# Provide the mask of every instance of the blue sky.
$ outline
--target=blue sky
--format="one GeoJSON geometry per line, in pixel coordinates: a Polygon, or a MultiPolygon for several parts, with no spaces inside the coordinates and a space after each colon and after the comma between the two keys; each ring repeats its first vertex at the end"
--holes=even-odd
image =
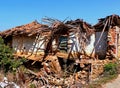
{"type": "Polygon", "coordinates": [[[35,20],[39,20],[37,21],[41,23],[41,19],[46,16],[49,17],[57,19],[62,21],[66,19],[67,17],[67,20],[74,20],[78,18],[82,19],[87,22],[93,25],[97,23],[99,18],[105,17],[109,15],[115,14],[120,15],[120,0],[0,0],[0,31],[1,31],[17,26],[29,23],[35,20]]]}

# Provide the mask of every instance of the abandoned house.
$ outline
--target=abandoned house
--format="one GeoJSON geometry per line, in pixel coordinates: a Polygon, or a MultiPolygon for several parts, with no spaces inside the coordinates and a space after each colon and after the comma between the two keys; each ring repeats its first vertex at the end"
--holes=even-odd
{"type": "Polygon", "coordinates": [[[52,24],[49,26],[41,24],[40,24],[36,21],[33,22],[25,25],[19,26],[16,27],[2,32],[1,33],[2,38],[4,39],[6,44],[12,47],[17,55],[24,56],[28,57],[32,55],[45,54],[49,54],[53,53],[58,55],[58,56],[60,55],[59,50],[62,54],[62,52],[65,52],[67,55],[66,59],[71,57],[74,58],[80,58],[80,55],[79,57],[78,53],[83,54],[90,54],[92,51],[94,47],[94,43],[95,39],[94,31],[93,27],[89,24],[80,19],[78,19],[74,21],[68,21],[64,23],[60,21],[56,20],[46,19],[43,20],[46,21],[52,24]]]}
{"type": "Polygon", "coordinates": [[[67,66],[67,71],[71,73],[73,70],[73,74],[77,77],[71,78],[77,80],[81,80],[82,76],[80,74],[86,75],[85,78],[88,82],[91,78],[96,78],[97,76],[103,72],[103,64],[105,64],[109,62],[102,60],[94,60],[97,58],[101,59],[105,59],[106,55],[112,58],[111,56],[120,57],[120,40],[119,36],[120,28],[120,17],[117,15],[112,15],[105,18],[103,18],[99,19],[99,22],[93,26],[87,23],[80,19],[73,20],[64,22],[59,21],[59,20],[48,18],[43,18],[43,21],[47,23],[46,25],[38,23],[39,22],[35,21],[25,25],[18,26],[14,28],[1,32],[0,31],[0,35],[4,40],[5,44],[10,46],[10,47],[14,49],[14,55],[22,57],[26,57],[28,59],[33,61],[32,64],[33,64],[37,61],[42,61],[43,68],[45,69],[46,73],[50,73],[51,72],[59,74],[66,69],[65,67],[67,66]],[[62,58],[63,62],[60,61],[62,58]],[[75,66],[79,69],[74,68],[75,66]],[[66,63],[69,62],[70,60],[70,63],[66,63]],[[75,72],[76,69],[76,74],[75,72]]]}
{"type": "Polygon", "coordinates": [[[94,56],[94,53],[99,59],[103,59],[105,58],[107,54],[111,54],[115,56],[115,57],[119,56],[120,58],[119,49],[120,49],[119,45],[120,39],[119,40],[120,21],[120,17],[117,15],[112,15],[105,18],[103,18],[99,19],[99,22],[93,26],[92,26],[89,24],[80,19],[68,21],[66,22],[61,22],[61,21],[48,18],[43,18],[44,22],[47,22],[49,26],[41,24],[36,21],[33,22],[25,25],[19,26],[16,27],[2,32],[0,34],[4,40],[6,44],[13,48],[16,54],[26,56],[37,55],[42,54],[55,54],[58,56],[62,55],[64,51],[64,53],[66,57],[64,58],[71,58],[69,57],[76,58],[80,58],[81,53],[82,54],[85,54],[90,56],[94,56]],[[95,50],[95,54],[94,52],[95,50]]]}
{"type": "Polygon", "coordinates": [[[117,15],[111,15],[109,16],[105,17],[107,18],[103,18],[99,19],[99,21],[95,26],[94,24],[95,32],[95,54],[99,57],[97,58],[104,59],[108,53],[109,54],[116,56],[114,57],[120,57],[120,37],[119,39],[120,35],[120,17],[117,15]]]}

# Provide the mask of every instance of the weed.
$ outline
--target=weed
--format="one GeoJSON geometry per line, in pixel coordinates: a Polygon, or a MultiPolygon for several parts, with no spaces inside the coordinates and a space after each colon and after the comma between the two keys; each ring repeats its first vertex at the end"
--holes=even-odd
{"type": "Polygon", "coordinates": [[[105,65],[104,68],[104,73],[107,75],[113,75],[117,73],[117,64],[115,63],[109,63],[105,65]]]}

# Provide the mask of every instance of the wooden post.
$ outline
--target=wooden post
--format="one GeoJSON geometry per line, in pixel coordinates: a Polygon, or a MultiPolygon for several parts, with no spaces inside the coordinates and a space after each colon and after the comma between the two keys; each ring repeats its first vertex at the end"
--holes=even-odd
{"type": "Polygon", "coordinates": [[[118,47],[119,35],[119,28],[120,27],[116,26],[116,35],[115,40],[116,52],[116,57],[118,57],[118,47]]]}

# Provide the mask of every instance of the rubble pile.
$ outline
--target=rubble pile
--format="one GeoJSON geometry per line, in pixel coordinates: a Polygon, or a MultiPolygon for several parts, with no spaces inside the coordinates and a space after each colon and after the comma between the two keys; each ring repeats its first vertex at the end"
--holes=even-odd
{"type": "Polygon", "coordinates": [[[90,79],[89,77],[90,73],[89,68],[90,70],[90,64],[84,63],[80,63],[82,64],[78,63],[80,62],[76,63],[72,60],[68,61],[69,63],[64,64],[64,60],[63,63],[61,60],[61,62],[58,60],[63,58],[58,58],[55,56],[50,56],[52,55],[48,56],[47,57],[44,62],[42,62],[43,67],[39,69],[41,70],[40,71],[36,73],[31,70],[28,70],[28,71],[32,76],[33,74],[33,78],[29,77],[34,80],[31,82],[37,86],[35,87],[43,87],[41,86],[53,87],[64,88],[68,87],[72,88],[76,87],[80,87],[84,85],[89,83],[89,79],[90,79]]]}
{"type": "MultiPolygon", "coordinates": [[[[63,58],[59,58],[56,56],[49,55],[41,64],[42,66],[37,72],[33,70],[28,69],[25,71],[27,71],[26,73],[28,77],[27,77],[25,82],[24,85],[28,85],[26,84],[29,83],[36,85],[34,86],[38,88],[50,87],[55,88],[53,87],[60,88],[67,88],[82,87],[88,84],[92,81],[98,77],[103,73],[104,69],[104,65],[110,62],[114,62],[116,60],[112,59],[114,60],[105,59],[107,60],[92,60],[91,58],[91,61],[82,60],[82,62],[78,60],[76,61],[71,60],[67,60],[67,63],[65,63],[63,58]],[[30,79],[27,79],[28,78],[30,79]]],[[[25,75],[24,77],[26,77],[25,75]]]]}

